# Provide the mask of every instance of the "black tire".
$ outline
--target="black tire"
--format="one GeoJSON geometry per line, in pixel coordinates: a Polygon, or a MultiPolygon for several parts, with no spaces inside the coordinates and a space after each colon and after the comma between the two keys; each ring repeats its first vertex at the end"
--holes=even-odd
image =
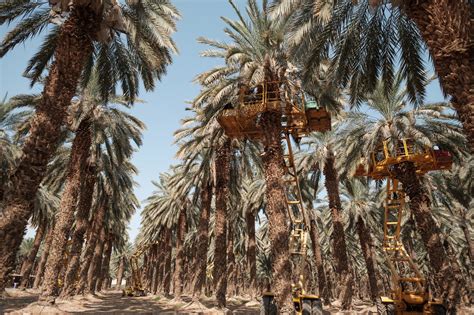
{"type": "Polygon", "coordinates": [[[312,315],[322,315],[323,313],[323,308],[322,301],[320,300],[313,300],[312,303],[312,315]]]}
{"type": "Polygon", "coordinates": [[[274,302],[274,298],[271,296],[264,296],[263,295],[261,304],[260,313],[262,315],[277,315],[278,313],[276,304],[274,302]]]}
{"type": "Polygon", "coordinates": [[[323,314],[322,307],[322,301],[318,299],[303,299],[302,304],[302,315],[321,315],[323,314]]]}
{"type": "Polygon", "coordinates": [[[377,310],[377,314],[382,315],[395,315],[395,305],[392,303],[382,303],[382,302],[379,298],[376,303],[377,310]]]}
{"type": "Polygon", "coordinates": [[[433,315],[446,315],[447,313],[447,311],[445,307],[441,304],[432,304],[431,306],[433,313],[433,315]]]}
{"type": "Polygon", "coordinates": [[[312,305],[311,300],[305,299],[303,299],[301,305],[302,303],[302,315],[312,315],[312,305]]]}

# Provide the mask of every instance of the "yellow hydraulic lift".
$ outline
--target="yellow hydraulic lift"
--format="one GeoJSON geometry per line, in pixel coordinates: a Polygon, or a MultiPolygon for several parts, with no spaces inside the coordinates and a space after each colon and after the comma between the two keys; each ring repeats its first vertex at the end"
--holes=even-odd
{"type": "Polygon", "coordinates": [[[429,171],[449,169],[452,163],[452,157],[449,152],[433,148],[416,145],[414,141],[409,139],[396,140],[392,148],[389,141],[384,141],[379,149],[373,153],[360,164],[356,172],[355,176],[367,176],[377,180],[386,179],[386,198],[384,206],[384,231],[383,248],[388,266],[391,272],[392,288],[390,297],[382,297],[377,306],[379,314],[429,314],[440,315],[446,312],[441,300],[433,298],[429,292],[425,279],[410,256],[405,250],[400,237],[402,217],[405,206],[405,194],[402,188],[391,172],[393,165],[405,162],[411,162],[415,165],[417,174],[423,174],[429,171]]]}
{"type": "MultiPolygon", "coordinates": [[[[288,214],[291,221],[290,248],[290,253],[294,268],[293,269],[292,297],[296,313],[308,315],[315,314],[322,314],[322,304],[319,296],[311,295],[306,292],[304,273],[307,250],[307,241],[309,225],[308,217],[302,201],[297,172],[294,161],[291,137],[298,139],[313,131],[326,131],[331,129],[331,119],[329,113],[323,108],[318,108],[315,102],[306,102],[303,94],[290,94],[280,82],[265,82],[249,89],[243,89],[240,94],[239,104],[233,108],[226,108],[219,117],[218,121],[223,128],[227,136],[231,138],[261,140],[265,131],[259,125],[259,121],[263,113],[271,111],[282,113],[281,126],[281,138],[284,145],[284,161],[286,168],[286,173],[284,177],[286,199],[288,214]]],[[[274,295],[268,292],[264,294],[262,301],[263,314],[278,314],[273,300],[274,295]]]]}
{"type": "Polygon", "coordinates": [[[139,267],[138,262],[140,257],[143,253],[150,245],[146,246],[139,246],[135,251],[130,258],[131,276],[131,281],[130,285],[123,290],[122,296],[137,297],[141,297],[147,294],[142,282],[142,269],[139,267]]]}

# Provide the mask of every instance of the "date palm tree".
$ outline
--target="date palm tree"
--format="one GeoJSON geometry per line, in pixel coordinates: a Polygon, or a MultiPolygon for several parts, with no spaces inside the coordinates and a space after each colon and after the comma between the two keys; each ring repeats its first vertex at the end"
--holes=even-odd
{"type": "Polygon", "coordinates": [[[375,246],[374,239],[372,235],[371,227],[376,227],[380,225],[379,232],[381,229],[380,221],[381,215],[376,213],[379,209],[375,201],[374,193],[366,180],[362,181],[357,179],[344,180],[341,189],[342,205],[348,215],[349,228],[356,233],[349,234],[357,234],[359,241],[361,251],[364,259],[366,272],[369,279],[370,296],[374,304],[380,295],[380,289],[377,282],[377,271],[375,251],[374,250],[375,246]]]}
{"type": "MultiPolygon", "coordinates": [[[[160,183],[154,183],[158,189],[146,200],[147,204],[142,213],[142,222],[143,230],[142,234],[148,237],[144,240],[154,242],[159,239],[156,231],[163,232],[166,230],[175,231],[175,267],[172,278],[174,283],[174,297],[179,300],[183,289],[184,252],[183,244],[190,214],[190,203],[182,189],[178,189],[173,185],[173,181],[179,180],[183,175],[178,173],[184,169],[183,165],[174,166],[171,173],[164,173],[160,175],[160,183]]],[[[191,178],[187,177],[188,181],[191,178]]]]}
{"type": "Polygon", "coordinates": [[[335,75],[334,80],[350,87],[353,102],[363,98],[364,93],[374,91],[378,79],[382,79],[388,88],[394,80],[396,63],[400,63],[411,101],[420,104],[425,94],[425,88],[423,83],[426,79],[423,72],[427,65],[423,62],[424,51],[427,46],[444,93],[451,96],[451,101],[463,126],[471,152],[474,150],[473,101],[470,89],[474,64],[469,57],[471,53],[469,33],[472,28],[472,20],[469,16],[474,4],[467,0],[456,1],[436,0],[418,2],[409,0],[394,1],[368,0],[321,1],[303,0],[276,0],[273,14],[278,18],[291,16],[293,32],[290,36],[296,50],[302,55],[307,55],[308,70],[325,58],[329,52],[333,51],[336,57],[333,67],[335,75]]]}
{"type": "Polygon", "coordinates": [[[343,308],[347,308],[351,305],[353,280],[351,268],[348,257],[348,253],[344,228],[345,223],[342,214],[343,211],[339,189],[339,181],[340,175],[336,165],[343,162],[338,158],[340,154],[335,147],[336,132],[332,131],[324,134],[318,134],[314,133],[310,135],[303,140],[302,145],[308,147],[308,153],[300,156],[299,167],[314,176],[318,177],[317,173],[322,172],[324,175],[324,184],[326,189],[328,200],[328,205],[331,213],[333,229],[332,242],[333,252],[336,263],[335,269],[338,276],[339,285],[341,285],[340,296],[343,308]]]}
{"type": "MultiPolygon", "coordinates": [[[[402,75],[397,75],[388,96],[381,80],[377,83],[376,90],[367,97],[367,103],[364,112],[358,111],[348,118],[347,127],[340,135],[341,139],[340,144],[348,162],[346,166],[353,172],[360,157],[369,152],[374,152],[383,140],[389,140],[393,146],[399,139],[408,138],[413,139],[416,145],[432,147],[436,145],[451,152],[456,157],[461,158],[465,153],[465,139],[458,121],[452,113],[452,107],[448,104],[443,103],[431,104],[423,104],[414,109],[408,101],[407,90],[401,87],[403,83],[402,75]]],[[[445,270],[435,275],[436,293],[450,300],[450,307],[454,307],[458,297],[455,289],[458,285],[441,240],[440,230],[430,212],[431,200],[423,182],[423,176],[417,175],[414,164],[410,162],[405,162],[394,166],[393,171],[394,177],[401,182],[406,193],[410,199],[409,205],[425,247],[428,253],[430,264],[433,270],[445,270]]]]}
{"type": "MultiPolygon", "coordinates": [[[[69,286],[62,288],[68,291],[67,295],[89,293],[95,292],[100,269],[100,259],[104,244],[108,241],[110,236],[117,227],[118,232],[122,227],[123,222],[128,222],[135,211],[138,207],[139,203],[134,193],[134,188],[136,184],[132,178],[138,173],[136,167],[127,159],[117,164],[116,152],[112,151],[111,157],[105,148],[101,148],[102,153],[96,155],[101,158],[96,160],[96,181],[94,191],[94,198],[92,204],[85,245],[81,255],[80,248],[79,253],[74,255],[82,256],[80,267],[76,267],[76,269],[68,268],[72,273],[72,277],[69,286]],[[72,289],[68,290],[75,287],[75,291],[72,289]],[[122,222],[121,224],[114,222],[122,222]]],[[[70,262],[68,267],[72,267],[70,262]]]]}
{"type": "MultiPolygon", "coordinates": [[[[101,159],[100,150],[108,150],[108,156],[113,157],[112,163],[117,164],[117,168],[132,155],[135,147],[141,146],[141,132],[145,126],[140,120],[123,111],[116,105],[100,104],[101,100],[98,96],[97,86],[89,86],[79,98],[80,113],[75,123],[78,127],[71,149],[71,157],[68,167],[68,174],[61,200],[61,205],[57,215],[51,253],[49,257],[41,299],[52,302],[56,293],[57,275],[56,270],[59,268],[74,220],[76,219],[74,234],[72,234],[71,255],[67,269],[63,292],[63,297],[70,293],[66,288],[72,288],[79,263],[79,257],[81,250],[85,231],[88,225],[89,212],[96,176],[94,162],[101,159]]],[[[110,96],[109,101],[116,104],[127,104],[123,98],[110,96]]]]}
{"type": "Polygon", "coordinates": [[[74,0],[71,7],[67,1],[50,1],[54,12],[60,11],[53,20],[60,25],[52,28],[47,27],[50,20],[49,3],[45,2],[15,0],[1,3],[0,8],[1,24],[18,21],[3,39],[0,49],[0,56],[4,56],[16,46],[47,29],[49,32],[39,50],[30,61],[26,73],[35,83],[48,67],[48,74],[44,87],[43,98],[36,111],[29,133],[22,148],[22,157],[10,178],[11,188],[6,195],[0,228],[0,291],[4,291],[6,277],[11,269],[14,256],[20,244],[22,236],[31,212],[30,207],[35,193],[45,173],[46,166],[59,145],[68,107],[79,83],[86,86],[96,63],[102,74],[99,81],[104,99],[119,85],[129,100],[133,101],[138,92],[139,80],[143,81],[144,89],[153,90],[155,80],[160,78],[171,61],[170,51],[176,51],[176,47],[170,37],[175,28],[175,23],[179,15],[176,9],[167,1],[129,1],[120,6],[116,1],[88,1],[74,0]],[[65,21],[61,17],[65,10],[68,14],[65,21]],[[117,30],[125,32],[125,36],[121,35],[117,30]]]}
{"type": "Polygon", "coordinates": [[[31,114],[31,110],[20,110],[22,111],[15,110],[18,108],[16,100],[17,96],[7,101],[5,97],[0,103],[0,180],[0,204],[1,206],[6,188],[9,171],[10,172],[14,169],[17,158],[18,159],[20,152],[18,145],[14,139],[19,127],[31,114]]]}
{"type": "Polygon", "coordinates": [[[474,264],[474,242],[470,234],[470,227],[472,215],[474,207],[472,206],[474,193],[474,161],[472,155],[462,161],[459,165],[455,165],[450,173],[436,173],[430,174],[429,182],[433,182],[434,186],[430,193],[434,195],[434,202],[447,208],[449,214],[454,214],[460,219],[457,223],[461,228],[463,232],[470,264],[474,264]]]}
{"type": "MultiPolygon", "coordinates": [[[[247,5],[248,22],[233,2],[229,1],[238,17],[236,21],[226,18],[222,18],[227,25],[225,31],[233,42],[229,44],[202,38],[198,41],[208,45],[213,49],[203,52],[204,56],[221,58],[227,61],[225,65],[206,72],[198,76],[197,80],[202,85],[209,88],[198,98],[198,102],[207,103],[210,108],[223,109],[222,100],[234,102],[238,99],[239,83],[244,83],[250,86],[264,82],[286,82],[289,76],[286,69],[290,68],[287,51],[284,44],[285,24],[286,20],[273,21],[269,18],[266,1],[261,9],[255,0],[248,0],[247,5]],[[215,106],[220,103],[221,107],[215,106]]],[[[290,298],[291,268],[290,262],[287,258],[289,254],[289,245],[288,240],[289,230],[283,181],[284,170],[282,166],[283,158],[283,150],[281,144],[281,113],[275,112],[266,112],[262,114],[261,125],[265,135],[263,141],[265,153],[262,157],[267,185],[267,200],[273,200],[268,204],[267,211],[269,216],[270,238],[273,245],[273,282],[272,289],[276,295],[277,303],[280,307],[291,308],[290,298]]]]}
{"type": "Polygon", "coordinates": [[[35,264],[36,258],[41,245],[45,239],[47,234],[52,227],[49,223],[59,207],[59,199],[56,194],[52,191],[51,187],[40,185],[34,205],[33,214],[30,221],[30,226],[36,227],[34,242],[34,245],[27,258],[24,262],[21,269],[21,279],[20,288],[25,289],[29,283],[31,273],[35,264]]]}

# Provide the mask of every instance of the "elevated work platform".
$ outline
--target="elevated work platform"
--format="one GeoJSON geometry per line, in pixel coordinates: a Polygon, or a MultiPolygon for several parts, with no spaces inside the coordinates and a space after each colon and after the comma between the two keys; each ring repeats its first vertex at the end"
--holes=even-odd
{"type": "Polygon", "coordinates": [[[286,131],[296,136],[301,136],[313,131],[327,131],[331,129],[331,118],[329,113],[323,108],[318,107],[315,102],[305,102],[304,95],[293,95],[289,96],[284,92],[280,83],[276,82],[267,82],[246,90],[241,93],[238,105],[233,108],[228,108],[224,110],[218,118],[218,122],[223,128],[226,134],[232,138],[243,138],[258,139],[263,137],[263,130],[259,123],[262,114],[266,112],[278,112],[282,114],[282,118],[281,123],[282,131],[286,131]]]}
{"type": "Polygon", "coordinates": [[[376,151],[371,153],[369,157],[364,160],[358,167],[355,174],[357,176],[368,176],[377,179],[382,179],[391,176],[391,167],[402,162],[414,162],[417,174],[424,174],[433,170],[441,170],[450,169],[452,164],[452,156],[450,152],[436,148],[418,145],[411,139],[403,139],[399,140],[396,147],[390,147],[388,141],[384,141],[382,146],[376,151]]]}
{"type": "MultiPolygon", "coordinates": [[[[295,139],[300,138],[313,131],[326,131],[331,129],[331,119],[329,113],[324,108],[318,108],[316,102],[306,102],[303,93],[290,93],[288,88],[278,82],[266,82],[250,89],[241,88],[239,104],[234,107],[229,104],[219,117],[218,121],[228,136],[234,138],[261,140],[265,136],[265,131],[261,123],[264,113],[274,112],[279,114],[281,118],[279,125],[283,152],[282,161],[285,167],[285,174],[282,179],[288,216],[291,222],[290,227],[289,243],[290,247],[288,259],[292,261],[292,296],[296,314],[307,314],[302,309],[314,309],[317,314],[322,313],[322,303],[320,297],[307,294],[305,281],[308,232],[309,222],[302,198],[299,184],[298,173],[294,160],[291,136],[295,139]]],[[[277,313],[276,309],[272,308],[274,295],[268,291],[262,298],[262,306],[266,313],[277,313]]]]}
{"type": "Polygon", "coordinates": [[[387,314],[390,308],[392,314],[418,314],[422,315],[435,314],[445,314],[445,310],[441,300],[432,298],[427,286],[426,281],[415,263],[404,247],[401,237],[402,219],[405,208],[405,193],[397,179],[393,175],[392,170],[395,165],[406,162],[414,163],[417,174],[424,174],[429,171],[450,169],[452,162],[452,155],[447,151],[416,144],[412,139],[401,139],[391,146],[389,141],[384,141],[381,146],[361,163],[356,171],[355,176],[366,176],[376,179],[386,179],[386,197],[384,205],[384,231],[383,248],[392,279],[392,285],[390,297],[381,297],[381,303],[377,304],[379,314],[387,314]]]}

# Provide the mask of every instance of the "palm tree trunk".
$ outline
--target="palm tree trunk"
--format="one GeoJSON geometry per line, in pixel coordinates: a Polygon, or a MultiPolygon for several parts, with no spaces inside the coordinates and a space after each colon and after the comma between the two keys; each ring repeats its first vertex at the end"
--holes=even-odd
{"type": "Polygon", "coordinates": [[[95,215],[89,235],[87,240],[86,247],[83,257],[79,274],[79,282],[77,286],[76,294],[83,294],[87,285],[87,279],[88,271],[90,267],[91,263],[93,257],[97,239],[103,226],[108,203],[105,199],[102,204],[99,208],[95,215]]]}
{"type": "Polygon", "coordinates": [[[246,213],[246,222],[248,239],[247,242],[247,262],[249,270],[249,283],[248,287],[250,291],[251,298],[255,298],[257,293],[256,272],[256,248],[255,225],[255,216],[252,210],[246,213]]]}
{"type": "Polygon", "coordinates": [[[230,158],[231,151],[230,144],[230,140],[228,140],[217,150],[216,167],[217,171],[216,186],[216,199],[215,226],[214,230],[215,238],[214,267],[213,272],[214,284],[216,291],[216,296],[218,307],[222,308],[226,306],[227,278],[227,252],[226,254],[227,228],[226,224],[227,216],[227,203],[229,195],[230,158]]]}
{"type": "Polygon", "coordinates": [[[71,155],[68,167],[68,173],[66,185],[63,192],[59,211],[56,214],[56,221],[51,249],[45,273],[45,281],[43,287],[43,291],[38,299],[54,305],[57,294],[58,275],[57,271],[62,265],[67,241],[69,237],[74,220],[74,212],[76,209],[81,183],[84,178],[91,144],[91,139],[90,120],[86,118],[79,125],[71,149],[71,155]]]}
{"type": "Polygon", "coordinates": [[[227,283],[231,285],[230,286],[227,291],[231,294],[235,294],[235,283],[233,280],[235,276],[236,270],[235,262],[234,247],[234,239],[232,225],[232,221],[228,220],[227,225],[227,270],[226,274],[227,278],[227,283]]]}
{"type": "Polygon", "coordinates": [[[206,182],[202,183],[201,192],[201,210],[199,222],[199,230],[197,238],[196,264],[194,267],[196,271],[193,283],[193,297],[198,300],[202,293],[202,289],[206,279],[208,245],[209,241],[208,224],[211,205],[212,193],[212,187],[206,182]]]}
{"type": "Polygon", "coordinates": [[[352,297],[352,293],[353,279],[348,260],[347,253],[347,249],[344,231],[344,225],[342,221],[341,212],[342,210],[339,192],[339,182],[337,172],[334,166],[335,162],[334,153],[329,149],[326,159],[323,172],[325,176],[325,185],[329,201],[329,208],[331,211],[334,231],[332,236],[333,240],[333,250],[336,262],[335,268],[339,279],[339,285],[342,286],[340,297],[342,309],[346,309],[350,308],[352,297]]]}
{"type": "Polygon", "coordinates": [[[184,246],[183,246],[185,234],[186,226],[186,210],[184,206],[179,215],[176,242],[176,251],[175,268],[173,276],[173,280],[175,285],[174,290],[175,298],[180,299],[182,294],[183,286],[183,281],[184,259],[184,246]]]}
{"type": "Polygon", "coordinates": [[[155,287],[154,294],[158,294],[158,293],[163,291],[163,284],[164,272],[164,268],[166,261],[166,256],[167,244],[165,244],[165,236],[166,232],[162,232],[165,234],[162,234],[159,246],[160,259],[158,261],[157,273],[156,278],[156,283],[155,287]]]}
{"type": "Polygon", "coordinates": [[[109,276],[110,262],[113,247],[112,245],[112,241],[109,239],[105,245],[104,251],[104,256],[101,265],[100,277],[97,283],[97,291],[102,291],[102,290],[107,288],[107,284],[109,276]]]}
{"type": "Polygon", "coordinates": [[[283,149],[281,143],[281,113],[273,112],[266,112],[262,114],[261,126],[264,131],[264,154],[262,158],[265,176],[266,186],[266,197],[267,203],[266,212],[268,216],[269,224],[269,238],[272,248],[272,272],[273,276],[272,289],[275,295],[277,305],[280,310],[283,308],[292,308],[292,304],[290,296],[291,290],[291,269],[289,249],[289,237],[290,233],[283,179],[285,174],[285,168],[283,156],[283,149]]]}
{"type": "Polygon", "coordinates": [[[458,282],[449,261],[447,253],[444,249],[441,237],[441,232],[430,212],[430,200],[417,174],[415,165],[411,162],[405,162],[393,166],[393,172],[396,178],[402,183],[404,191],[410,197],[410,209],[414,216],[418,232],[421,236],[429,257],[430,264],[435,274],[434,278],[436,287],[434,290],[440,297],[448,299],[448,305],[451,310],[459,303],[459,297],[458,282]]]}
{"type": "Polygon", "coordinates": [[[360,216],[357,221],[356,226],[362,252],[366,265],[369,283],[370,293],[372,301],[376,302],[379,295],[379,289],[377,283],[377,279],[375,265],[375,258],[373,248],[373,240],[371,235],[364,222],[360,216]]]}
{"type": "Polygon", "coordinates": [[[472,59],[473,52],[472,45],[472,37],[473,27],[472,16],[473,6],[471,1],[463,0],[456,1],[448,0],[426,0],[422,1],[406,1],[405,12],[417,25],[430,51],[440,83],[445,93],[451,96],[451,102],[456,110],[465,132],[471,153],[474,153],[474,95],[472,91],[474,80],[474,63],[472,59]]]}
{"type": "Polygon", "coordinates": [[[160,259],[160,255],[161,251],[160,250],[162,246],[162,245],[161,241],[160,243],[155,245],[155,254],[153,266],[153,270],[152,277],[153,277],[152,286],[151,290],[152,294],[157,294],[158,288],[158,283],[159,285],[161,279],[160,275],[160,271],[162,271],[162,259],[160,259]]]}
{"type": "Polygon", "coordinates": [[[105,230],[105,226],[103,226],[99,235],[99,239],[95,247],[91,263],[88,271],[87,278],[87,282],[88,288],[87,286],[88,293],[95,293],[97,287],[98,279],[100,276],[102,260],[105,245],[108,244],[107,238],[107,234],[105,230]]]}
{"type": "Polygon", "coordinates": [[[121,288],[121,287],[123,276],[125,269],[125,258],[122,256],[120,259],[120,261],[117,273],[117,277],[116,290],[120,290],[121,288]]]}
{"type": "Polygon", "coordinates": [[[149,275],[150,259],[150,253],[149,249],[143,253],[143,264],[141,268],[142,269],[141,276],[141,281],[143,285],[143,289],[144,288],[147,290],[149,290],[150,280],[149,275]]]}
{"type": "Polygon", "coordinates": [[[29,135],[24,144],[22,150],[23,154],[15,171],[10,177],[11,189],[5,193],[4,207],[0,220],[0,295],[4,292],[7,278],[14,265],[15,256],[18,250],[25,232],[28,220],[31,215],[32,207],[37,190],[46,172],[47,165],[60,143],[62,136],[61,128],[65,121],[66,111],[75,92],[86,59],[92,51],[92,32],[96,30],[99,20],[89,8],[75,6],[70,15],[61,28],[54,57],[42,95],[42,100],[36,108],[31,124],[29,135]]]}
{"type": "Polygon", "coordinates": [[[51,245],[52,241],[53,233],[53,225],[52,223],[48,230],[45,241],[41,258],[36,271],[34,285],[33,283],[33,288],[37,289],[40,285],[42,282],[47,260],[49,253],[49,249],[51,245]]]}
{"type": "Polygon", "coordinates": [[[460,215],[464,222],[461,226],[465,239],[467,245],[468,253],[471,265],[474,265],[474,243],[471,238],[470,232],[469,225],[470,224],[466,216],[466,209],[461,209],[460,211],[460,215]]]}
{"type": "Polygon", "coordinates": [[[165,262],[163,272],[163,284],[162,282],[163,292],[164,296],[169,296],[170,292],[171,278],[171,263],[172,255],[171,250],[172,252],[171,239],[171,230],[166,228],[165,233],[164,244],[165,244],[164,248],[166,249],[164,250],[165,256],[165,262]]]}
{"type": "Polygon", "coordinates": [[[26,289],[28,285],[31,272],[40,246],[43,240],[44,233],[46,228],[46,223],[43,223],[38,226],[35,237],[33,246],[29,254],[22,267],[21,274],[21,278],[20,289],[26,289]]]}
{"type": "Polygon", "coordinates": [[[325,305],[330,303],[330,291],[327,285],[326,281],[326,277],[323,264],[323,260],[322,256],[321,251],[319,232],[316,221],[311,219],[310,226],[310,235],[312,246],[312,250],[314,255],[315,263],[317,271],[318,283],[319,294],[324,300],[325,305]]]}
{"type": "Polygon", "coordinates": [[[79,202],[77,208],[75,223],[75,229],[71,239],[71,247],[69,257],[69,261],[66,272],[64,285],[60,294],[60,298],[65,298],[74,294],[76,281],[78,274],[80,262],[80,254],[81,256],[84,240],[84,235],[89,225],[89,213],[91,208],[94,188],[96,180],[96,171],[94,162],[89,162],[84,175],[80,189],[80,193],[79,202]]]}

